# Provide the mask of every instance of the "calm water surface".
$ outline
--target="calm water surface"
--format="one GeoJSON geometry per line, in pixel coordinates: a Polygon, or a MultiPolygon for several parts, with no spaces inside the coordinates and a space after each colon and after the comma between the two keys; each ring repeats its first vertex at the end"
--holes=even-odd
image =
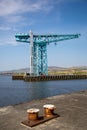
{"type": "Polygon", "coordinates": [[[79,91],[87,89],[87,82],[86,78],[85,80],[68,80],[56,81],[52,81],[36,82],[26,82],[19,80],[13,80],[12,81],[11,76],[0,76],[0,107],[10,105],[12,105],[25,102],[37,99],[41,99],[47,97],[63,94],[79,91]]]}

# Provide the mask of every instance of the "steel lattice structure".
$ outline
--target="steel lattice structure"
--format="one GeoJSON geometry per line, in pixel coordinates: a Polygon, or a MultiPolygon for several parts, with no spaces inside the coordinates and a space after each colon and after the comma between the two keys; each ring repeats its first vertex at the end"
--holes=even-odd
{"type": "Polygon", "coordinates": [[[60,35],[55,34],[51,35],[34,35],[30,30],[30,34],[17,34],[15,35],[16,39],[16,41],[30,43],[30,75],[38,76],[41,75],[48,75],[48,71],[47,56],[47,45],[51,43],[56,43],[60,41],[74,39],[74,38],[78,38],[80,35],[81,34],[76,34],[60,35]]]}

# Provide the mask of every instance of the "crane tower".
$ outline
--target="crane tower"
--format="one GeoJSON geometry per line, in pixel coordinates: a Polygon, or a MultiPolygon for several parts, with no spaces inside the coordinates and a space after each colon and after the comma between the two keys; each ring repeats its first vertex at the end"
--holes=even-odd
{"type": "Polygon", "coordinates": [[[55,34],[51,35],[53,34],[43,35],[38,35],[32,34],[34,33],[30,31],[30,33],[29,34],[25,34],[21,33],[22,34],[17,34],[15,35],[16,41],[28,43],[30,43],[30,75],[37,76],[44,75],[48,75],[48,71],[47,56],[47,45],[51,43],[56,43],[60,41],[73,39],[76,38],[77,38],[81,35],[79,34],[73,34],[61,35],[55,34]]]}

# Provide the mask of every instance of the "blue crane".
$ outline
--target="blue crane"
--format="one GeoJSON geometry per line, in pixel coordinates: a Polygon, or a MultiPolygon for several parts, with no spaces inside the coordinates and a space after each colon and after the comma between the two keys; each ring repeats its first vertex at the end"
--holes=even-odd
{"type": "Polygon", "coordinates": [[[25,34],[21,33],[15,35],[16,41],[28,43],[30,43],[30,75],[37,76],[44,75],[48,75],[48,71],[47,56],[47,45],[51,43],[56,43],[60,41],[68,40],[72,39],[79,38],[80,34],[73,34],[61,35],[55,34],[51,35],[53,34],[43,35],[38,35],[32,34],[34,33],[30,31],[30,33],[29,34],[25,34]]]}

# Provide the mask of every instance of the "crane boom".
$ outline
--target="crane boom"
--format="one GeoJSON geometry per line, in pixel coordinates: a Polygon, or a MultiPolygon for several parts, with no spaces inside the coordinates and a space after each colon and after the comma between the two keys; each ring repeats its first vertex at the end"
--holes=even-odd
{"type": "MultiPolygon", "coordinates": [[[[74,34],[60,35],[55,34],[53,35],[33,35],[33,42],[36,43],[48,43],[57,42],[65,40],[76,39],[74,38],[79,38],[80,34],[74,34]]],[[[30,35],[28,34],[19,33],[15,35],[16,41],[22,42],[26,42],[30,43],[30,35]]]]}
{"type": "Polygon", "coordinates": [[[47,60],[47,45],[51,43],[56,43],[60,41],[68,40],[72,39],[79,38],[80,34],[73,34],[61,35],[55,34],[41,35],[37,35],[33,34],[30,30],[30,34],[26,34],[20,33],[15,35],[16,41],[28,43],[30,43],[30,75],[33,75],[38,76],[43,74],[44,75],[48,75],[48,71],[47,60]]]}

